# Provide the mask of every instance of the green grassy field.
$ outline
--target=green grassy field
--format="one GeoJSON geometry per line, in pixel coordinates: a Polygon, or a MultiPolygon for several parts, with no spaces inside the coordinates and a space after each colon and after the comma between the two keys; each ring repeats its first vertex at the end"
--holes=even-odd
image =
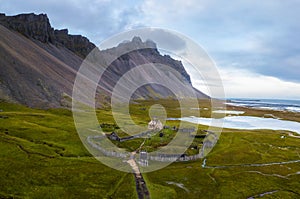
{"type": "MultiPolygon", "coordinates": [[[[174,185],[172,187],[176,194],[169,198],[179,198],[183,197],[194,198],[246,198],[267,192],[278,191],[271,195],[266,195],[261,198],[299,198],[300,194],[300,177],[299,173],[300,167],[300,163],[295,163],[279,165],[261,166],[243,166],[249,164],[270,163],[300,159],[299,154],[300,150],[299,139],[289,138],[284,142],[280,142],[280,133],[272,132],[240,132],[223,132],[218,143],[211,153],[206,158],[206,164],[209,166],[224,166],[224,168],[202,168],[202,162],[200,161],[181,163],[174,163],[166,168],[147,174],[147,179],[158,186],[163,186],[170,188],[167,182],[174,182],[183,184],[188,191],[174,185]],[[273,146],[267,146],[271,141],[273,146]],[[287,150],[285,147],[291,147],[287,150]]],[[[160,198],[158,193],[156,198],[160,198]]]]}
{"type": "Polygon", "coordinates": [[[128,174],[114,170],[102,164],[93,158],[86,150],[82,144],[75,130],[72,117],[70,111],[61,109],[51,110],[39,110],[26,108],[22,106],[4,103],[0,103],[0,107],[3,111],[0,115],[9,117],[0,119],[0,198],[95,198],[103,197],[104,198],[136,198],[135,185],[134,179],[132,174],[128,174]]]}
{"type": "MultiPolygon", "coordinates": [[[[27,108],[23,106],[1,102],[0,125],[0,198],[133,198],[137,198],[134,179],[133,175],[114,170],[104,165],[92,157],[83,146],[75,129],[71,111],[63,109],[42,110],[27,108]]],[[[225,129],[213,151],[206,158],[206,166],[225,166],[221,168],[202,168],[203,160],[175,163],[163,169],[154,172],[143,174],[152,198],[245,198],[267,192],[276,191],[261,198],[300,198],[300,163],[264,166],[244,166],[248,164],[280,162],[300,159],[300,139],[291,137],[287,134],[279,131],[266,130],[246,131],[225,129]],[[285,134],[285,138],[280,137],[285,134]]],[[[145,101],[147,102],[134,104],[129,108],[134,121],[140,124],[146,124],[150,119],[147,112],[152,104],[162,103],[168,108],[168,117],[178,117],[180,113],[177,108],[178,104],[167,101],[145,101]]],[[[115,124],[110,109],[98,109],[97,113],[100,123],[115,124]]],[[[172,136],[172,132],[166,132],[164,141],[158,136],[145,146],[156,148],[156,143],[167,142],[172,136]]],[[[137,140],[127,143],[128,150],[135,149],[141,141],[137,140]]],[[[284,115],[285,119],[298,120],[297,115],[291,113],[284,115]]],[[[247,109],[245,115],[261,115],[261,112],[247,109]]],[[[209,117],[209,109],[200,114],[209,117]]],[[[276,116],[282,113],[270,112],[276,116]]],[[[196,139],[193,144],[201,144],[196,139]]],[[[176,125],[176,122],[172,122],[167,125],[176,125]]],[[[206,129],[206,126],[199,126],[200,129],[206,129]]],[[[107,131],[113,130],[107,127],[107,131]]]]}

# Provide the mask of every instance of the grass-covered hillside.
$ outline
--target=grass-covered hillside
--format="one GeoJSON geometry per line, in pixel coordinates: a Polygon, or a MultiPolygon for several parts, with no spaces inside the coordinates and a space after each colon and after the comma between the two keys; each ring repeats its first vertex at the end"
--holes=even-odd
{"type": "Polygon", "coordinates": [[[1,103],[0,109],[4,110],[0,113],[0,145],[0,198],[99,198],[100,196],[104,198],[135,198],[136,196],[134,180],[133,175],[120,172],[105,166],[96,160],[86,151],[79,138],[74,126],[71,111],[60,109],[46,111],[26,108],[18,105],[1,103]]]}
{"type": "MultiPolygon", "coordinates": [[[[135,183],[133,174],[129,174],[114,170],[104,165],[92,157],[83,146],[75,129],[71,111],[63,109],[37,110],[9,103],[0,102],[0,198],[137,198],[135,183]]],[[[191,162],[177,162],[163,169],[143,175],[152,198],[242,198],[255,197],[263,194],[261,198],[300,198],[300,162],[288,162],[300,159],[300,138],[290,137],[287,132],[267,130],[248,131],[224,129],[217,144],[213,150],[206,158],[191,162]]],[[[168,117],[178,117],[180,113],[176,102],[165,101],[145,101],[132,104],[130,108],[131,116],[136,123],[145,124],[149,121],[148,110],[151,105],[159,103],[167,107],[168,117]]],[[[109,124],[106,129],[107,133],[115,129],[113,118],[109,109],[98,109],[97,113],[100,123],[109,124]]],[[[161,139],[158,135],[146,144],[147,150],[155,149],[166,142],[173,136],[171,131],[167,131],[161,139]]],[[[123,146],[129,150],[133,150],[139,145],[138,140],[123,146]]],[[[204,109],[202,116],[209,116],[209,110],[204,109]]],[[[255,115],[260,113],[249,109],[249,114],[255,115]]],[[[195,140],[193,144],[201,146],[201,140],[195,140]]],[[[199,132],[208,128],[199,125],[199,132]]],[[[166,125],[178,125],[173,120],[166,125]]],[[[201,103],[203,107],[208,107],[208,103],[201,103]]],[[[194,153],[190,148],[188,153],[194,153]]],[[[291,114],[291,118],[296,116],[291,114]]]]}

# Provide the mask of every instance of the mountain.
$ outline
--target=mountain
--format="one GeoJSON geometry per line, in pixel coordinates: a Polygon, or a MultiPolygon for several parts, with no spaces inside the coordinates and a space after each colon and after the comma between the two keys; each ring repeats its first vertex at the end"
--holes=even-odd
{"type": "MultiPolygon", "coordinates": [[[[75,78],[78,70],[84,59],[96,46],[85,37],[78,35],[69,35],[67,29],[59,30],[55,30],[51,27],[47,15],[43,14],[38,15],[31,13],[12,16],[7,16],[4,14],[0,14],[0,98],[4,100],[20,103],[32,107],[46,108],[51,107],[61,107],[70,106],[72,91],[75,78]]],[[[166,76],[171,77],[174,82],[180,82],[184,85],[192,87],[190,79],[181,62],[173,59],[167,55],[161,55],[157,49],[155,43],[149,40],[144,42],[138,37],[134,37],[131,41],[124,42],[113,48],[105,50],[94,50],[103,58],[100,62],[113,55],[125,49],[133,47],[138,47],[143,49],[134,50],[119,57],[105,70],[99,84],[96,95],[97,103],[100,106],[104,101],[109,102],[112,91],[117,83],[122,77],[127,72],[139,65],[144,64],[159,64],[166,65],[177,71],[180,75],[166,71],[158,71],[156,75],[151,75],[147,69],[139,71],[139,74],[134,74],[134,78],[139,77],[139,81],[143,78],[154,82],[160,80],[155,78],[166,76]]],[[[163,98],[172,97],[172,92],[168,88],[155,84],[149,84],[140,87],[134,94],[133,98],[145,99],[154,98],[163,98]]],[[[195,89],[194,90],[199,98],[207,98],[209,97],[195,89]]],[[[99,70],[103,66],[98,66],[99,70]]]]}
{"type": "Polygon", "coordinates": [[[28,14],[21,14],[14,16],[7,16],[4,14],[0,14],[0,24],[11,30],[13,30],[20,33],[26,37],[30,39],[36,40],[45,43],[49,43],[53,44],[57,46],[62,46],[68,49],[83,58],[87,56],[90,51],[96,47],[93,43],[90,42],[87,38],[80,35],[69,35],[67,29],[58,30],[54,30],[51,26],[48,18],[46,14],[42,14],[36,15],[32,13],[28,14]]]}

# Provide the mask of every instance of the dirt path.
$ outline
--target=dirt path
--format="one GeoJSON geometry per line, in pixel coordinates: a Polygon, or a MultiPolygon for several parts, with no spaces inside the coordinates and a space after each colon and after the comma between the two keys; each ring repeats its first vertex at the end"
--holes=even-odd
{"type": "Polygon", "coordinates": [[[293,133],[292,133],[287,134],[291,137],[298,138],[300,138],[300,136],[293,135],[293,133]]]}
{"type": "Polygon", "coordinates": [[[210,166],[206,165],[206,159],[204,159],[202,164],[202,168],[220,168],[220,169],[224,168],[241,167],[260,167],[264,166],[279,165],[290,164],[295,163],[299,163],[300,161],[300,160],[296,160],[281,162],[264,163],[258,164],[244,164],[230,165],[214,166],[210,166]]]}
{"type": "Polygon", "coordinates": [[[131,157],[127,162],[132,168],[134,173],[136,185],[136,188],[138,196],[139,199],[150,199],[150,195],[145,182],[141,173],[140,172],[139,168],[135,160],[134,161],[134,157],[136,153],[137,152],[132,152],[131,157]]]}

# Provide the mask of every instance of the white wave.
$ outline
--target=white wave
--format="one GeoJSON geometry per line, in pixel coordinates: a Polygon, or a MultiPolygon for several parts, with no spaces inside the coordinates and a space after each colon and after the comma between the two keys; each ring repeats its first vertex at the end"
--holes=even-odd
{"type": "Polygon", "coordinates": [[[264,110],[270,110],[283,111],[296,112],[300,112],[300,107],[287,107],[281,106],[283,107],[269,106],[259,106],[255,105],[255,106],[252,104],[243,104],[229,103],[225,103],[225,104],[238,107],[248,107],[264,110]]]}
{"type": "Polygon", "coordinates": [[[285,109],[288,111],[295,112],[300,112],[300,107],[286,107],[285,109]]]}

